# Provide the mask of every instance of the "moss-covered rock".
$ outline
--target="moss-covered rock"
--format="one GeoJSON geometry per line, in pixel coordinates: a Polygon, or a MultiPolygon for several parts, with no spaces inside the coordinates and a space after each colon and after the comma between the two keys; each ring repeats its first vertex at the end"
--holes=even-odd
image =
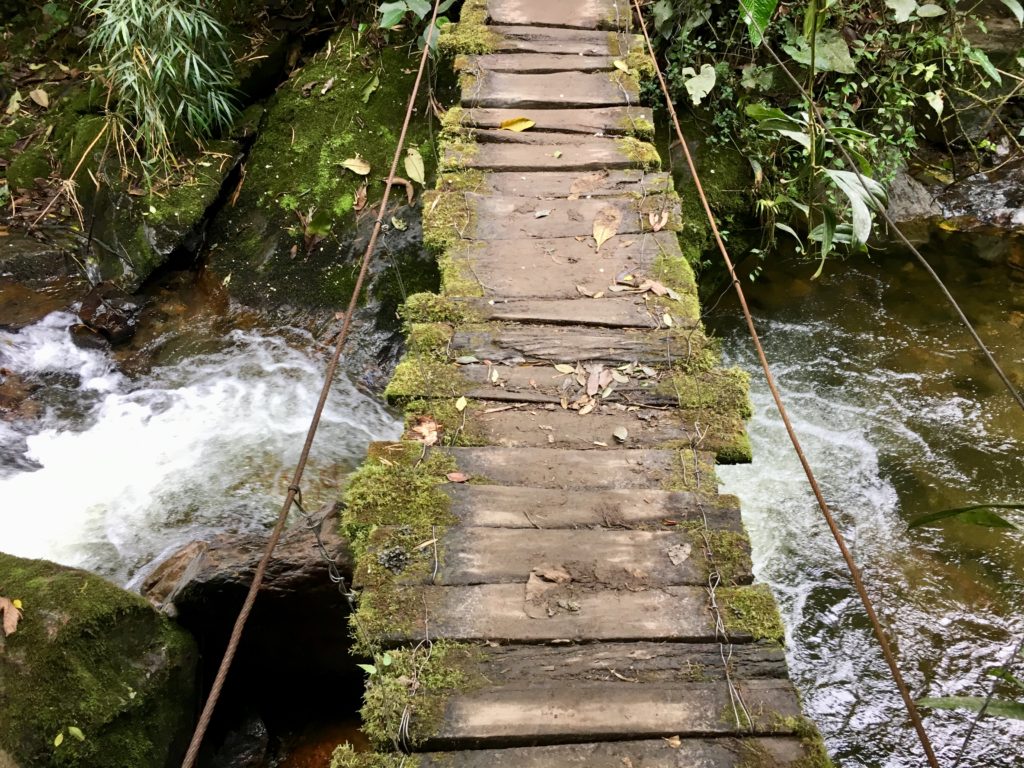
{"type": "Polygon", "coordinates": [[[51,162],[47,151],[43,144],[38,143],[29,147],[24,151],[14,156],[7,167],[7,180],[9,187],[13,190],[26,190],[36,186],[36,179],[46,179],[51,173],[51,162]]]}
{"type": "MultiPolygon", "coordinates": [[[[335,309],[347,305],[393,156],[418,62],[416,49],[395,45],[377,48],[348,29],[336,35],[325,48],[296,70],[271,100],[246,165],[244,180],[236,200],[213,223],[210,238],[210,268],[223,280],[230,276],[228,290],[243,303],[263,307],[287,306],[300,309],[335,309]],[[369,165],[369,172],[362,176],[344,166],[344,161],[358,157],[369,165]]],[[[419,205],[407,206],[405,190],[399,185],[393,191],[379,247],[406,261],[402,276],[407,289],[420,290],[436,285],[436,274],[423,262],[411,262],[420,252],[419,205]]],[[[424,91],[405,145],[420,152],[429,177],[435,165],[424,91]]]]}
{"type": "Polygon", "coordinates": [[[21,601],[24,614],[16,632],[0,642],[0,764],[5,754],[19,768],[59,766],[118,768],[157,768],[178,764],[190,730],[195,699],[195,646],[189,635],[152,609],[146,601],[88,573],[37,560],[26,560],[0,553],[0,595],[21,601]]]}

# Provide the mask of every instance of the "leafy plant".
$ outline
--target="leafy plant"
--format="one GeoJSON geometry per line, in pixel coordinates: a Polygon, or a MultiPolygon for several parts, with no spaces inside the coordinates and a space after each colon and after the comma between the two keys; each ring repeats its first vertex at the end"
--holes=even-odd
{"type": "Polygon", "coordinates": [[[908,524],[908,528],[915,528],[934,524],[941,521],[953,519],[967,523],[989,527],[1006,528],[1014,529],[1018,527],[992,510],[999,509],[1024,510],[1024,504],[1012,503],[986,503],[957,508],[947,509],[937,511],[918,516],[908,524]]]}
{"type": "Polygon", "coordinates": [[[89,50],[103,61],[105,75],[126,133],[141,159],[149,163],[173,164],[173,147],[178,139],[199,141],[231,123],[236,115],[235,103],[231,93],[232,67],[225,39],[225,28],[195,0],[162,0],[158,2],[142,2],[138,0],[85,0],[93,23],[88,35],[89,50]]]}
{"type": "MultiPolygon", "coordinates": [[[[377,8],[380,15],[379,26],[383,29],[395,29],[411,18],[423,22],[431,16],[433,11],[433,3],[426,0],[396,0],[383,3],[377,8]]],[[[433,53],[436,49],[440,28],[449,23],[449,19],[444,15],[454,4],[456,0],[443,0],[438,7],[438,15],[432,28],[422,30],[419,40],[420,47],[428,45],[433,53]]]]}
{"type": "MultiPolygon", "coordinates": [[[[1017,701],[998,697],[951,696],[923,698],[917,702],[922,706],[940,709],[964,709],[976,712],[982,712],[994,716],[1024,721],[1024,701],[1017,701]]],[[[1003,682],[1013,696],[1024,699],[1024,682],[1012,674],[1009,669],[1002,667],[987,670],[986,675],[997,678],[1003,682]]]]}

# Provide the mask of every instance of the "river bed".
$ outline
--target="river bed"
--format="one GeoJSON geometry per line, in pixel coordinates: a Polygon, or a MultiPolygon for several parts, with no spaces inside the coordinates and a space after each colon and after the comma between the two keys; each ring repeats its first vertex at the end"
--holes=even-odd
{"type": "MultiPolygon", "coordinates": [[[[926,512],[981,501],[1024,501],[1021,465],[1024,418],[989,370],[923,270],[895,248],[884,255],[832,263],[821,280],[809,280],[817,265],[773,262],[769,276],[745,285],[768,356],[799,435],[897,648],[900,664],[915,696],[984,695],[991,680],[984,671],[1007,660],[1013,639],[1024,633],[1024,535],[953,522],[907,531],[907,521],[926,512]]],[[[785,618],[790,669],[810,717],[820,726],[831,754],[844,768],[909,768],[925,762],[830,533],[824,524],[760,373],[734,298],[721,301],[710,323],[724,341],[725,357],[753,373],[752,465],[719,468],[724,491],[741,496],[744,520],[752,539],[756,576],[772,586],[785,618]]],[[[1004,262],[1008,251],[1022,246],[1013,240],[938,234],[925,251],[1018,386],[1024,381],[1024,284],[1004,262]]],[[[1024,724],[988,717],[975,733],[961,766],[992,768],[1024,765],[1024,724]]],[[[943,765],[952,767],[973,714],[961,711],[931,711],[924,720],[943,765]]]]}

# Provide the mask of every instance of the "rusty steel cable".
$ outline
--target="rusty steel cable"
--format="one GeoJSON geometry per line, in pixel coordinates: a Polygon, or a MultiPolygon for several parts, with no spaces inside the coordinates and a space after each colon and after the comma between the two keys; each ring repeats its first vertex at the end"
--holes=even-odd
{"type": "Polygon", "coordinates": [[[658,62],[639,1],[632,0],[656,75],[665,98],[666,105],[693,181],[717,245],[736,291],[748,328],[775,404],[822,513],[843,557],[885,659],[931,768],[939,768],[939,764],[920,716],[919,712],[900,671],[890,644],[867,592],[859,569],[832,514],[796,434],[776,384],[761,343],[739,279],[718,228],[676,113],[668,87],[658,62]]]}
{"type": "MultiPolygon", "coordinates": [[[[300,484],[317,430],[337,369],[377,241],[383,225],[385,214],[420,87],[430,49],[429,38],[424,44],[416,77],[413,86],[377,216],[362,261],[361,266],[325,376],[318,402],[311,420],[297,465],[276,522],[235,623],[227,646],[182,764],[182,768],[194,768],[200,748],[238,647],[245,625],[253,607],[274,549],[282,535],[290,510],[300,492],[300,484]]],[[[428,36],[435,27],[440,0],[434,0],[432,12],[427,28],[428,36]]]]}

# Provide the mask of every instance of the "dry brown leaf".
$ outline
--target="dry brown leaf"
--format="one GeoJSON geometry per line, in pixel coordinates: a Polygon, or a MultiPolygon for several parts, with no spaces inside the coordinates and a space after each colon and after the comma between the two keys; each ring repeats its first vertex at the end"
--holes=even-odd
{"type": "Polygon", "coordinates": [[[600,251],[600,248],[605,242],[616,234],[621,221],[622,213],[616,206],[606,206],[599,211],[595,217],[593,225],[593,236],[596,243],[596,250],[600,251]]]}
{"type": "Polygon", "coordinates": [[[342,161],[341,165],[347,169],[358,175],[365,176],[369,174],[371,167],[369,163],[357,154],[354,158],[350,158],[342,161]]]}
{"type": "Polygon", "coordinates": [[[593,396],[601,389],[600,380],[602,369],[600,366],[592,371],[587,381],[586,390],[588,396],[593,396]]]}
{"type": "Polygon", "coordinates": [[[363,210],[366,205],[367,199],[367,184],[363,183],[357,190],[355,196],[353,207],[356,212],[363,210]]]}
{"type": "Polygon", "coordinates": [[[577,285],[576,288],[577,292],[586,297],[592,298],[594,296],[594,292],[582,285],[577,285]]]}
{"type": "Polygon", "coordinates": [[[588,403],[579,409],[579,415],[586,415],[594,410],[594,403],[590,402],[592,403],[588,403]]]}
{"type": "Polygon", "coordinates": [[[680,749],[682,741],[680,737],[678,735],[670,737],[664,739],[668,746],[674,749],[680,749]]]}
{"type": "Polygon", "coordinates": [[[609,173],[607,170],[601,170],[578,178],[573,181],[570,188],[569,200],[575,200],[584,195],[588,195],[600,187],[603,181],[608,177],[609,173]]]}
{"type": "Polygon", "coordinates": [[[435,420],[430,416],[417,416],[415,425],[411,429],[413,439],[428,446],[436,444],[439,438],[439,426],[435,420]]]}
{"type": "Polygon", "coordinates": [[[49,107],[49,97],[46,91],[40,88],[30,91],[29,96],[33,102],[45,109],[49,107]]]}
{"type": "Polygon", "coordinates": [[[5,637],[14,633],[22,616],[20,609],[20,601],[0,596],[0,614],[2,614],[3,620],[2,626],[5,637]]]}
{"type": "Polygon", "coordinates": [[[651,211],[648,215],[649,221],[653,231],[656,232],[661,231],[667,224],[669,220],[669,211],[663,211],[659,214],[651,211]]]}
{"type": "Polygon", "coordinates": [[[450,482],[457,483],[463,483],[467,482],[469,478],[466,474],[459,472],[451,472],[446,475],[446,477],[450,482]]]}

